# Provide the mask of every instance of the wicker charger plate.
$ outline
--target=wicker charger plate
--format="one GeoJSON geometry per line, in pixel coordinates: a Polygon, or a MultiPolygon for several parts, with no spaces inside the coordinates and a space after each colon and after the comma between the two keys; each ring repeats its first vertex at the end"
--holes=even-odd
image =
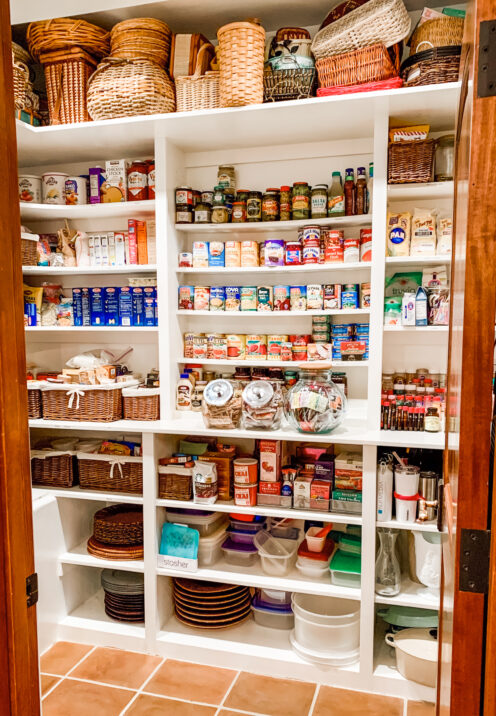
{"type": "Polygon", "coordinates": [[[107,544],[100,542],[93,537],[90,537],[87,543],[87,549],[89,554],[98,558],[114,560],[134,560],[143,559],[144,554],[143,545],[131,546],[122,546],[113,548],[107,544]]]}
{"type": "Polygon", "coordinates": [[[200,609],[203,611],[217,611],[223,609],[228,609],[233,607],[251,597],[249,592],[244,593],[236,596],[234,599],[220,602],[213,602],[211,601],[206,603],[195,601],[186,600],[176,592],[174,596],[175,601],[186,609],[200,609]]]}
{"type": "Polygon", "coordinates": [[[214,618],[228,614],[233,614],[245,608],[251,603],[251,597],[248,595],[234,603],[229,605],[218,605],[214,608],[205,609],[192,605],[185,605],[176,599],[175,598],[175,603],[178,609],[188,615],[209,618],[214,618]]]}
{"type": "Polygon", "coordinates": [[[196,628],[205,629],[220,629],[239,625],[251,617],[251,608],[245,615],[231,620],[227,620],[223,623],[213,624],[199,624],[194,622],[194,621],[181,616],[176,612],[176,618],[182,623],[188,626],[196,628]]]}
{"type": "Polygon", "coordinates": [[[96,512],[94,516],[94,535],[95,539],[106,544],[117,545],[142,545],[143,541],[143,514],[142,507],[133,505],[123,504],[119,504],[104,508],[96,512]]]}
{"type": "Polygon", "coordinates": [[[251,609],[251,605],[248,603],[238,609],[232,611],[226,611],[220,614],[206,616],[192,612],[187,612],[177,605],[175,606],[176,612],[185,618],[187,618],[194,622],[210,624],[223,623],[242,616],[246,614],[249,609],[251,609]]]}

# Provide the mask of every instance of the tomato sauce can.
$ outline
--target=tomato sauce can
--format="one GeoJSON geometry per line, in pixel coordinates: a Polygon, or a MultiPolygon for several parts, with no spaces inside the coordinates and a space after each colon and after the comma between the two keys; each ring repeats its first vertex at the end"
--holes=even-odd
{"type": "Polygon", "coordinates": [[[360,261],[372,261],[372,231],[371,227],[366,229],[360,229],[360,261]]]}
{"type": "Polygon", "coordinates": [[[207,358],[207,337],[200,334],[195,334],[194,338],[193,347],[193,359],[202,359],[207,358]]]}
{"type": "Polygon", "coordinates": [[[194,306],[194,301],[195,287],[191,286],[179,286],[179,310],[193,310],[194,306]]]}
{"type": "Polygon", "coordinates": [[[267,335],[251,334],[246,336],[246,357],[255,360],[266,360],[267,356],[267,335]]]}
{"type": "Polygon", "coordinates": [[[207,356],[206,354],[207,359],[214,359],[214,343],[216,339],[222,337],[224,334],[216,333],[207,333],[205,337],[207,342],[207,356]]]}
{"type": "Polygon", "coordinates": [[[269,361],[282,360],[281,356],[282,352],[282,347],[284,343],[287,343],[288,339],[288,335],[269,335],[267,338],[267,357],[269,361]]]}
{"type": "Polygon", "coordinates": [[[246,336],[241,334],[229,334],[226,336],[227,340],[227,356],[228,360],[244,360],[246,356],[246,336]]]}
{"type": "Polygon", "coordinates": [[[285,285],[276,285],[273,292],[274,306],[274,311],[290,311],[290,287],[285,285]]]}

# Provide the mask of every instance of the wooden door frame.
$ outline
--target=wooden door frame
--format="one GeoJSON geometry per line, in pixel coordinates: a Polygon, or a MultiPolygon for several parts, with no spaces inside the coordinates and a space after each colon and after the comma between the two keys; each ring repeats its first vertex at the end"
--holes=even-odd
{"type": "Polygon", "coordinates": [[[0,132],[2,187],[0,194],[0,238],[1,242],[0,267],[0,674],[0,713],[4,716],[37,716],[40,712],[40,699],[36,621],[36,607],[27,607],[26,590],[26,578],[34,572],[34,559],[27,403],[21,258],[20,245],[20,219],[17,177],[17,154],[14,109],[9,0],[0,0],[0,132]]]}

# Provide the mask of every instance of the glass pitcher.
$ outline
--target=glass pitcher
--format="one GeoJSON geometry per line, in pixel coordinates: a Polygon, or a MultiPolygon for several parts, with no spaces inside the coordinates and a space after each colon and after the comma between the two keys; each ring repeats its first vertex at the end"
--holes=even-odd
{"type": "Polygon", "coordinates": [[[378,595],[390,597],[399,594],[401,587],[401,573],[400,566],[395,551],[395,543],[400,530],[388,528],[377,528],[380,541],[380,547],[378,556],[376,562],[376,580],[375,591],[378,595]]]}

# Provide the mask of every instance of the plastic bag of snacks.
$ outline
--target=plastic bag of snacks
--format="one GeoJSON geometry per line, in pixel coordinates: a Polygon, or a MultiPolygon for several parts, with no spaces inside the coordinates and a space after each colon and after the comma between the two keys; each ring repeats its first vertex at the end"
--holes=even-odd
{"type": "Polygon", "coordinates": [[[215,464],[210,462],[204,462],[196,461],[192,470],[193,487],[194,497],[194,503],[212,504],[216,502],[218,495],[217,469],[215,464]]]}

